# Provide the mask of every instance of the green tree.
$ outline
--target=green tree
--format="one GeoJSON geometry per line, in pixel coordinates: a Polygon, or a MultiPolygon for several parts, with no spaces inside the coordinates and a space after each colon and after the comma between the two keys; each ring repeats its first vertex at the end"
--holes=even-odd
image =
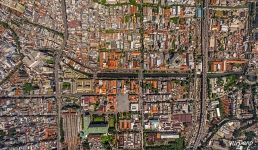
{"type": "Polygon", "coordinates": [[[245,136],[247,141],[251,141],[256,137],[256,133],[252,131],[248,131],[250,132],[245,132],[245,136]]]}
{"type": "Polygon", "coordinates": [[[4,131],[0,129],[0,142],[2,140],[5,135],[6,135],[4,131]]]}
{"type": "Polygon", "coordinates": [[[25,83],[23,86],[23,90],[25,93],[29,93],[33,90],[33,86],[32,83],[25,83]]]}
{"type": "Polygon", "coordinates": [[[186,19],[184,18],[179,18],[179,24],[182,25],[186,24],[186,19]]]}
{"type": "Polygon", "coordinates": [[[63,89],[65,90],[70,89],[71,85],[69,82],[64,82],[63,85],[63,89]]]}
{"type": "Polygon", "coordinates": [[[88,140],[85,140],[82,144],[83,150],[90,150],[90,148],[88,140]]]}
{"type": "Polygon", "coordinates": [[[226,147],[226,143],[222,140],[219,140],[219,145],[223,147],[224,149],[226,147]]]}
{"type": "Polygon", "coordinates": [[[217,77],[217,82],[216,82],[219,86],[223,86],[224,82],[222,78],[220,76],[218,79],[217,77]]]}
{"type": "Polygon", "coordinates": [[[137,5],[136,0],[129,0],[129,3],[132,5],[137,5]]]}
{"type": "Polygon", "coordinates": [[[172,150],[183,150],[185,147],[185,143],[183,138],[179,138],[177,139],[176,139],[174,144],[171,145],[172,150]]]}
{"type": "Polygon", "coordinates": [[[111,143],[113,139],[112,135],[106,134],[105,134],[101,136],[101,142],[105,149],[109,150],[110,149],[111,149],[110,143],[111,143]]]}
{"type": "Polygon", "coordinates": [[[112,139],[112,135],[106,134],[105,134],[101,136],[101,143],[104,143],[111,142],[113,138],[112,139]]]}
{"type": "Polygon", "coordinates": [[[175,24],[178,24],[179,17],[173,17],[169,19],[175,24]]]}
{"type": "Polygon", "coordinates": [[[64,136],[63,123],[63,118],[61,118],[60,121],[60,133],[61,137],[60,142],[64,142],[64,136]]]}
{"type": "Polygon", "coordinates": [[[101,4],[104,5],[106,4],[106,0],[101,0],[101,4]]]}
{"type": "Polygon", "coordinates": [[[240,105],[240,109],[249,110],[249,107],[244,105],[242,102],[240,105]]]}
{"type": "Polygon", "coordinates": [[[219,51],[224,51],[225,50],[222,46],[221,48],[220,46],[219,51]]]}
{"type": "Polygon", "coordinates": [[[153,7],[152,10],[154,13],[158,13],[159,11],[159,7],[153,7]]]}
{"type": "Polygon", "coordinates": [[[232,76],[228,76],[226,79],[226,82],[224,86],[224,90],[226,91],[230,89],[228,88],[230,88],[235,85],[236,85],[237,79],[238,79],[236,75],[230,75],[232,76]]]}
{"type": "Polygon", "coordinates": [[[8,136],[14,137],[16,134],[16,129],[14,128],[12,128],[8,130],[8,136]]]}
{"type": "Polygon", "coordinates": [[[241,130],[237,129],[236,128],[233,132],[233,137],[236,138],[240,136],[241,134],[241,130]]]}

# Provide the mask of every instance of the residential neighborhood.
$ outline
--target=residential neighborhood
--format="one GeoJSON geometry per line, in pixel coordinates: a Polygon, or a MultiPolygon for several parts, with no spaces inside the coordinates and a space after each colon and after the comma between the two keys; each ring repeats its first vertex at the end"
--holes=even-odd
{"type": "Polygon", "coordinates": [[[258,2],[251,0],[51,0],[0,0],[0,145],[0,149],[7,150],[118,150],[126,149],[139,150],[213,150],[258,149],[258,101],[257,90],[258,30],[258,2]]]}

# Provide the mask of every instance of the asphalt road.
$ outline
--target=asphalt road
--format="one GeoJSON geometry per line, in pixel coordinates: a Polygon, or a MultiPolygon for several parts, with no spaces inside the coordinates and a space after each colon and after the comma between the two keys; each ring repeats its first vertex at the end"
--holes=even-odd
{"type": "Polygon", "coordinates": [[[144,32],[143,15],[143,0],[141,0],[140,6],[141,4],[140,11],[140,16],[141,14],[140,21],[141,30],[140,34],[141,50],[141,61],[140,59],[141,64],[141,68],[138,74],[139,88],[139,105],[141,116],[141,129],[140,127],[141,135],[141,148],[144,149],[144,114],[143,97],[143,85],[144,73],[143,75],[144,67],[144,37],[143,30],[144,32]]]}
{"type": "Polygon", "coordinates": [[[55,97],[57,101],[58,115],[57,125],[58,127],[58,135],[57,148],[58,150],[61,149],[61,145],[60,141],[61,137],[60,128],[61,110],[61,101],[62,101],[61,97],[61,93],[59,83],[59,71],[61,58],[63,50],[66,48],[68,36],[68,30],[67,19],[66,8],[66,4],[65,0],[60,0],[61,5],[62,9],[62,14],[64,29],[64,37],[63,42],[61,46],[61,50],[59,51],[55,51],[56,55],[55,56],[55,63],[54,68],[55,68],[54,72],[55,78],[55,89],[56,87],[55,93],[55,97]]]}
{"type": "MultiPolygon", "coordinates": [[[[0,99],[23,99],[38,98],[55,98],[56,96],[56,94],[33,94],[35,95],[30,95],[14,96],[0,96],[0,99]]],[[[61,97],[74,97],[89,96],[102,96],[103,94],[87,93],[82,93],[68,94],[64,94],[61,95],[61,92],[60,92],[61,97]]]]}
{"type": "Polygon", "coordinates": [[[203,136],[205,132],[206,118],[206,108],[207,90],[207,81],[208,63],[208,53],[209,43],[208,45],[209,39],[209,0],[205,0],[203,6],[203,10],[202,25],[201,29],[202,33],[202,65],[201,84],[201,102],[200,119],[199,126],[195,142],[193,148],[193,149],[197,149],[197,148],[200,144],[201,139],[203,136]]]}
{"type": "MultiPolygon", "coordinates": [[[[96,79],[138,79],[139,76],[138,75],[141,70],[137,73],[138,72],[133,73],[129,73],[111,72],[98,72],[96,75],[96,79]]],[[[142,72],[144,80],[146,78],[161,78],[178,77],[182,77],[182,78],[186,77],[190,77],[191,73],[156,73],[146,73],[142,72]]],[[[214,78],[226,76],[231,75],[240,75],[244,74],[242,71],[240,72],[236,72],[218,73],[206,73],[208,78],[214,78]]],[[[199,74],[196,75],[197,78],[201,78],[203,76],[199,74]]],[[[88,76],[91,78],[94,76],[92,75],[88,76]]]]}

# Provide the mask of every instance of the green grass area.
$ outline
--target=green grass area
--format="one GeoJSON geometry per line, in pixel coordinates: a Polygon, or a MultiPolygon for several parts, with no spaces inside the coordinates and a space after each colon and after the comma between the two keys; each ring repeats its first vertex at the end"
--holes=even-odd
{"type": "Polygon", "coordinates": [[[112,117],[109,117],[108,124],[110,128],[111,126],[111,128],[115,127],[115,120],[114,116],[110,116],[112,117]]]}
{"type": "Polygon", "coordinates": [[[97,133],[104,133],[102,134],[107,133],[108,133],[108,127],[91,127],[93,128],[88,128],[86,131],[87,134],[92,133],[92,134],[97,133]]]}
{"type": "Polygon", "coordinates": [[[131,112],[125,112],[121,113],[118,113],[119,120],[120,119],[131,119],[131,112]]]}
{"type": "Polygon", "coordinates": [[[90,117],[89,116],[85,116],[84,118],[83,116],[83,123],[84,127],[83,125],[83,130],[86,130],[88,127],[90,123],[90,117]]]}
{"type": "Polygon", "coordinates": [[[104,122],[105,120],[105,118],[101,116],[94,116],[93,121],[94,122],[104,122]]]}
{"type": "Polygon", "coordinates": [[[119,32],[113,29],[107,29],[103,31],[106,33],[116,33],[119,32]]]}
{"type": "Polygon", "coordinates": [[[148,146],[144,148],[147,150],[155,150],[159,149],[166,150],[183,150],[185,148],[185,144],[184,139],[180,137],[181,138],[179,138],[172,142],[168,142],[170,143],[167,145],[162,145],[148,146]]]}
{"type": "Polygon", "coordinates": [[[124,18],[124,22],[127,23],[130,21],[131,16],[129,15],[125,15],[124,18]]]}
{"type": "Polygon", "coordinates": [[[83,139],[84,137],[85,139],[86,135],[91,134],[101,134],[108,133],[108,126],[102,127],[89,127],[91,121],[90,116],[84,116],[83,119],[83,132],[80,133],[80,135],[83,139]]]}
{"type": "Polygon", "coordinates": [[[44,60],[46,61],[46,63],[50,64],[54,64],[54,60],[51,58],[49,59],[44,60]]]}

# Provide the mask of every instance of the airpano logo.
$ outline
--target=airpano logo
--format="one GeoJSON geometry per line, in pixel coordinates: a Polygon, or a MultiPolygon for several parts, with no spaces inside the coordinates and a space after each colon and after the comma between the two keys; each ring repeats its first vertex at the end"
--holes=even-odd
{"type": "Polygon", "coordinates": [[[241,149],[242,146],[247,146],[247,150],[249,150],[249,148],[253,143],[253,141],[243,141],[239,140],[237,141],[229,141],[229,145],[232,147],[236,147],[237,149],[241,149]]]}

